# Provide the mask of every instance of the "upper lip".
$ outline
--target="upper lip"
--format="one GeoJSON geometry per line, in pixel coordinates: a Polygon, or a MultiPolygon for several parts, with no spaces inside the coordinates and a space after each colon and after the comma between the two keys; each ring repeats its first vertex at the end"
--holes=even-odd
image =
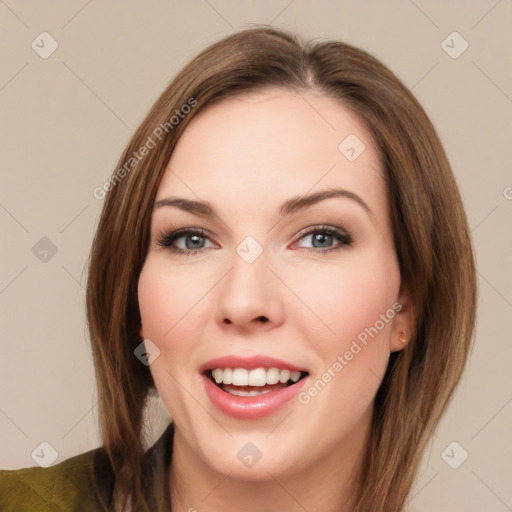
{"type": "Polygon", "coordinates": [[[233,355],[229,355],[212,359],[201,365],[200,372],[203,373],[218,368],[243,368],[249,370],[259,368],[275,368],[293,371],[307,372],[307,370],[295,364],[272,357],[261,355],[256,355],[248,357],[244,357],[233,355]]]}

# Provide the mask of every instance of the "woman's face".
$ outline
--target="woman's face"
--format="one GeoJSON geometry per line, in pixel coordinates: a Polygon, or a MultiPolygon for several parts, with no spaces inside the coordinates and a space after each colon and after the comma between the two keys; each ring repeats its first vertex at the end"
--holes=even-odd
{"type": "Polygon", "coordinates": [[[381,162],[371,137],[358,117],[335,100],[312,92],[295,93],[280,89],[270,89],[218,102],[194,118],[178,142],[158,190],[152,219],[150,248],[139,281],[138,292],[142,323],[141,335],[158,347],[160,354],[150,366],[159,395],[177,425],[175,448],[206,469],[244,479],[266,479],[306,471],[316,465],[358,457],[368,430],[374,398],[386,368],[390,352],[401,348],[399,332],[409,328],[392,233],[388,200],[381,162]]]}

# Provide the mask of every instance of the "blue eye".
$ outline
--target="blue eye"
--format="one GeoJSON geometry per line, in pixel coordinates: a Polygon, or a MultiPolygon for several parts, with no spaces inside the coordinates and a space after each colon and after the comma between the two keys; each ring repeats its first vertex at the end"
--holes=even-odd
{"type": "Polygon", "coordinates": [[[303,233],[299,240],[304,240],[310,237],[312,247],[300,247],[309,251],[319,253],[323,253],[339,249],[345,246],[350,246],[353,242],[352,237],[347,233],[331,226],[313,226],[303,233]],[[334,244],[337,240],[338,244],[334,244]]]}
{"type": "Polygon", "coordinates": [[[208,240],[203,230],[194,230],[184,229],[165,234],[158,242],[158,244],[168,249],[177,254],[191,255],[201,251],[201,250],[205,248],[205,240],[208,240]],[[175,243],[181,239],[183,239],[185,243],[185,247],[177,247],[175,243]]]}
{"type": "MultiPolygon", "coordinates": [[[[213,244],[203,230],[187,229],[182,229],[164,234],[160,237],[157,243],[161,246],[166,248],[175,254],[182,255],[192,255],[201,253],[206,249],[212,248],[213,244]],[[211,246],[206,246],[208,241],[211,246]]],[[[299,246],[309,252],[320,253],[324,253],[340,249],[344,247],[349,246],[353,243],[352,237],[346,232],[334,227],[321,225],[311,227],[299,237],[299,241],[310,238],[312,247],[299,246]]]]}

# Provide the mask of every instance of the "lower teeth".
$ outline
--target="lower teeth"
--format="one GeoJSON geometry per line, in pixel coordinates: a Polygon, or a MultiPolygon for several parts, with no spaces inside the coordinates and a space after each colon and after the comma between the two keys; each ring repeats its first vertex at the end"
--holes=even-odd
{"type": "Polygon", "coordinates": [[[272,390],[266,390],[258,391],[254,390],[248,391],[232,389],[222,389],[226,392],[233,395],[240,396],[257,396],[268,393],[272,390]]]}

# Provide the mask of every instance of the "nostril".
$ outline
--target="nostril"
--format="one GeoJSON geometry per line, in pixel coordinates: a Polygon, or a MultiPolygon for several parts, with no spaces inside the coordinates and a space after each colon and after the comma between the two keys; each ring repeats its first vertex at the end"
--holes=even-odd
{"type": "Polygon", "coordinates": [[[268,318],[264,317],[265,316],[261,316],[256,319],[259,320],[263,323],[264,323],[268,322],[268,318]]]}

